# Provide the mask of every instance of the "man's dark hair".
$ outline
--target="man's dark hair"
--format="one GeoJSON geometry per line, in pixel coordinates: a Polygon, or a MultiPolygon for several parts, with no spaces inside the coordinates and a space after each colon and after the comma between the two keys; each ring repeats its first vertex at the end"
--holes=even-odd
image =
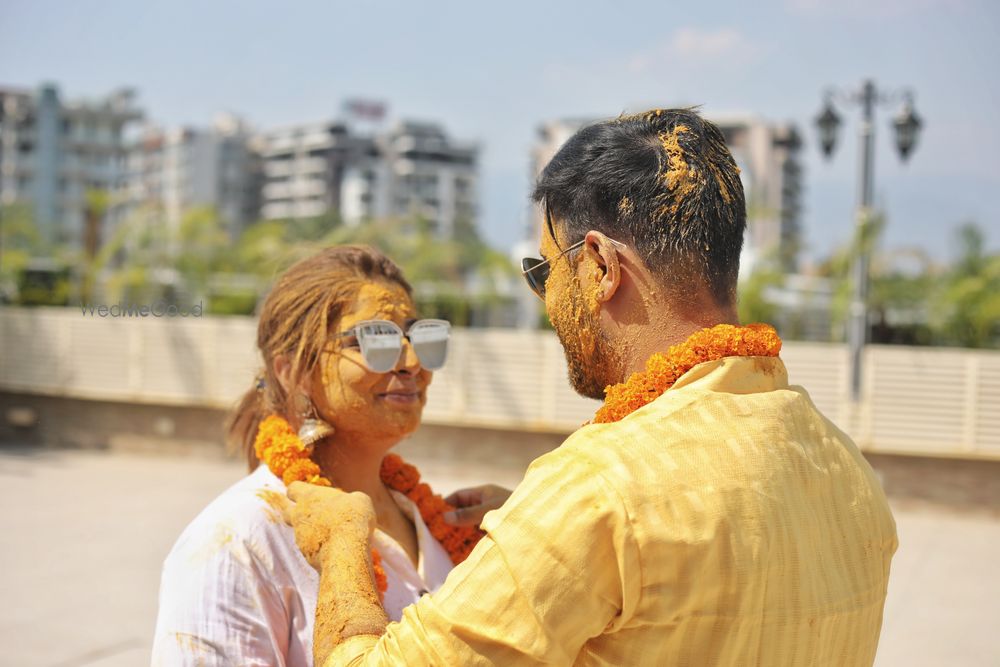
{"type": "Polygon", "coordinates": [[[701,278],[719,304],[733,304],[746,219],[745,200],[738,169],[719,128],[690,109],[655,110],[588,125],[571,137],[544,169],[532,194],[562,226],[567,244],[576,242],[592,229],[632,246],[650,269],[663,277],[663,285],[690,292],[690,280],[701,278]]]}

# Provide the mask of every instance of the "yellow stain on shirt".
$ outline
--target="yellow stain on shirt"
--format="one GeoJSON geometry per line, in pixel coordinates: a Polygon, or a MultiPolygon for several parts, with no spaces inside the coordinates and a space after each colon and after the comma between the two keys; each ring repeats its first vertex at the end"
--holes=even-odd
{"type": "Polygon", "coordinates": [[[212,534],[203,544],[191,551],[188,559],[191,564],[199,564],[211,558],[234,540],[234,534],[230,526],[222,524],[216,526],[212,534]]]}
{"type": "Polygon", "coordinates": [[[267,507],[262,508],[268,520],[274,523],[284,523],[283,515],[284,509],[288,502],[287,497],[282,493],[269,489],[261,489],[257,491],[256,496],[264,501],[267,505],[267,507]]]}

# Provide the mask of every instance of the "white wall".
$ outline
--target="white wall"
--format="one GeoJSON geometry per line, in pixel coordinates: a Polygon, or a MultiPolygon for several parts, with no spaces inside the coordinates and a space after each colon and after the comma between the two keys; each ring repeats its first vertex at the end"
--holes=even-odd
{"type": "MultiPolygon", "coordinates": [[[[77,308],[0,308],[0,390],[141,403],[227,407],[250,386],[260,365],[254,347],[256,324],[252,318],[236,317],[115,318],[84,315],[77,308]]],[[[948,456],[1000,458],[1000,351],[870,346],[865,355],[864,400],[857,410],[848,399],[848,353],[845,345],[786,343],[782,353],[792,383],[806,387],[818,408],[867,450],[948,456]]],[[[569,388],[563,352],[552,332],[497,329],[457,329],[447,367],[435,375],[424,417],[429,423],[491,426],[517,430],[569,432],[591,417],[599,403],[579,397],[569,388]]]]}

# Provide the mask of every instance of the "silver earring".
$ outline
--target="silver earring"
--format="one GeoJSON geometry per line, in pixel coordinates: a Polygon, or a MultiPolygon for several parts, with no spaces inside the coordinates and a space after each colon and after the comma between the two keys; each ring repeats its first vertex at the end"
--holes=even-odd
{"type": "Polygon", "coordinates": [[[301,414],[304,418],[298,432],[298,436],[302,443],[307,447],[335,432],[334,427],[317,417],[313,404],[309,400],[309,408],[301,414]]]}

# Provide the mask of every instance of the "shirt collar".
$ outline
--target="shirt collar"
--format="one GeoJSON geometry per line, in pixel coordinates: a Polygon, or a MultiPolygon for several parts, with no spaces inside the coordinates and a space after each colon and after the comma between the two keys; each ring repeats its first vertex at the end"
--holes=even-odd
{"type": "Polygon", "coordinates": [[[780,358],[760,356],[746,357],[733,356],[699,364],[680,377],[668,391],[668,393],[683,389],[697,389],[736,394],[744,394],[759,393],[788,388],[787,370],[780,358]]]}

